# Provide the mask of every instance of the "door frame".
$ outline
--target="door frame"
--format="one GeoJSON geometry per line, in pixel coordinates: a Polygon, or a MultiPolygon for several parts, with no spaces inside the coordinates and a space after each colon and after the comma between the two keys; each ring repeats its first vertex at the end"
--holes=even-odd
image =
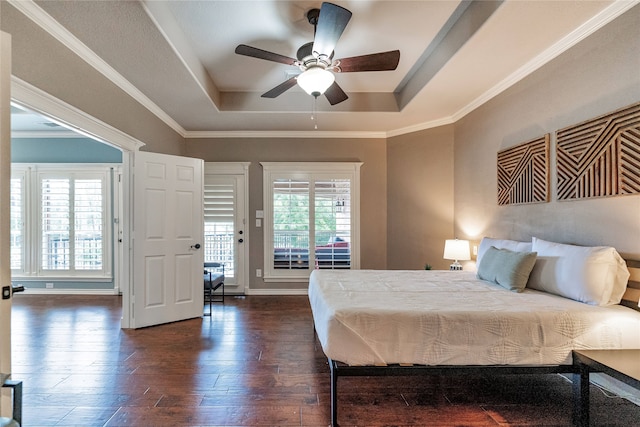
{"type": "Polygon", "coordinates": [[[121,258],[120,271],[115,271],[114,280],[117,275],[123,303],[122,310],[121,328],[131,328],[131,278],[132,274],[131,261],[132,196],[130,174],[134,153],[144,146],[143,142],[57,98],[26,82],[11,75],[11,93],[12,103],[40,114],[83,135],[118,149],[122,151],[122,215],[120,219],[120,225],[122,233],[121,253],[126,254],[121,258]]]}
{"type": "Polygon", "coordinates": [[[244,208],[240,215],[244,218],[243,230],[244,234],[244,240],[243,244],[239,246],[238,252],[243,258],[243,263],[241,272],[239,268],[239,277],[244,283],[238,283],[239,288],[243,289],[245,295],[249,293],[250,289],[249,262],[250,234],[250,229],[252,225],[249,221],[249,169],[251,162],[204,162],[204,175],[243,175],[244,179],[243,190],[243,204],[244,208]]]}

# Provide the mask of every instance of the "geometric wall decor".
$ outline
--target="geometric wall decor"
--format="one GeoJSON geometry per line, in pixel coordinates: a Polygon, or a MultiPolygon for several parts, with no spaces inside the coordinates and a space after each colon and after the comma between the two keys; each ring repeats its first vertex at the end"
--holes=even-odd
{"type": "Polygon", "coordinates": [[[497,159],[498,183],[498,205],[506,205],[549,202],[550,193],[550,167],[549,154],[550,134],[541,137],[498,152],[497,159]]]}
{"type": "Polygon", "coordinates": [[[568,200],[634,194],[640,194],[640,102],[632,105],[570,127],[556,131],[557,196],[559,200],[568,200]]]}

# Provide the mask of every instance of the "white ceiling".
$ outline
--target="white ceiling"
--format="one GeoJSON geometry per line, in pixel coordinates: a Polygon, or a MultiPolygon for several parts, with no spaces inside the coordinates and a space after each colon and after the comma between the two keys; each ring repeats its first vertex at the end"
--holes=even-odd
{"type": "MultiPolygon", "coordinates": [[[[246,44],[293,58],[301,45],[313,40],[313,28],[304,17],[309,9],[322,5],[319,1],[105,1],[8,1],[25,13],[101,71],[185,137],[213,136],[282,135],[390,136],[454,122],[633,6],[638,1],[579,1],[507,0],[503,2],[417,1],[378,1],[368,0],[334,1],[354,14],[334,51],[337,58],[400,49],[400,64],[395,71],[338,74],[336,80],[350,98],[332,107],[322,96],[314,106],[314,99],[296,86],[273,100],[259,97],[297,71],[295,67],[234,54],[237,44],[246,44]],[[317,108],[318,131],[310,119],[312,108],[317,108]]],[[[25,125],[19,131],[36,130],[25,125]]]]}

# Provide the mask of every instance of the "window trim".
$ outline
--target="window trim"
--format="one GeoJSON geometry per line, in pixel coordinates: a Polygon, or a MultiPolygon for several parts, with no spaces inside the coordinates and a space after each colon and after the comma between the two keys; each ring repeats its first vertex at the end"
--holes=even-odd
{"type": "MultiPolygon", "coordinates": [[[[263,198],[264,220],[264,256],[263,263],[264,271],[263,282],[306,282],[314,268],[303,270],[288,270],[274,269],[272,261],[273,257],[273,183],[275,178],[285,175],[289,178],[298,176],[305,179],[309,177],[315,179],[316,177],[347,178],[351,180],[350,196],[351,200],[351,240],[350,244],[351,256],[351,269],[360,269],[360,170],[363,162],[261,162],[263,169],[263,198]]],[[[314,233],[313,224],[309,224],[314,233]]]]}
{"type": "Polygon", "coordinates": [[[23,247],[23,265],[21,270],[12,269],[12,277],[22,280],[34,280],[38,281],[51,280],[63,280],[67,282],[89,282],[114,281],[113,271],[114,261],[113,231],[114,207],[118,205],[113,199],[116,195],[113,181],[120,172],[121,164],[97,163],[93,164],[66,164],[60,163],[53,164],[39,163],[35,164],[15,163],[12,167],[12,178],[22,174],[24,183],[23,196],[23,230],[24,234],[23,247]],[[102,270],[42,270],[41,238],[42,234],[41,225],[42,212],[41,189],[41,176],[47,176],[58,175],[64,178],[76,179],[86,175],[99,176],[103,183],[103,251],[102,270]]]}

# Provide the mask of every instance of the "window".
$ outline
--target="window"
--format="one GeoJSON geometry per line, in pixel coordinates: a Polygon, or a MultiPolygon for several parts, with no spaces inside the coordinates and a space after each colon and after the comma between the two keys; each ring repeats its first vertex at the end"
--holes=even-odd
{"type": "Polygon", "coordinates": [[[235,180],[206,175],[204,185],[204,258],[205,262],[216,262],[223,263],[225,267],[225,276],[234,277],[235,268],[234,264],[235,206],[235,180]]]}
{"type": "Polygon", "coordinates": [[[63,278],[111,277],[111,229],[110,225],[111,209],[111,168],[103,166],[51,165],[33,165],[24,169],[14,168],[12,173],[11,190],[11,245],[12,275],[17,276],[63,278]]]}
{"type": "Polygon", "coordinates": [[[305,280],[312,269],[346,269],[359,267],[359,233],[358,222],[354,219],[359,218],[359,175],[360,163],[262,163],[264,171],[265,243],[265,280],[305,280]]]}

